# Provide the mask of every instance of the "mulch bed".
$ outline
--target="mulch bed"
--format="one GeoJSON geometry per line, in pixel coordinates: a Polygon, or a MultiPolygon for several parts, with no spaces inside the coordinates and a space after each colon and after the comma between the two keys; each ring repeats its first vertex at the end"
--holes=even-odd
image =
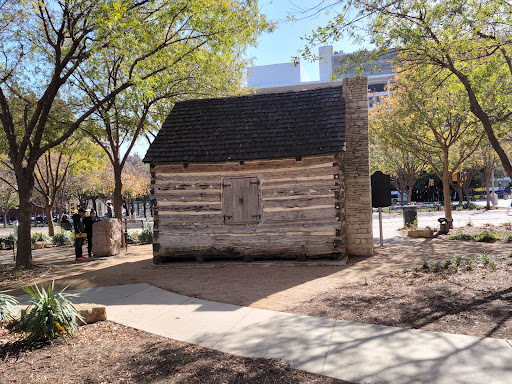
{"type": "Polygon", "coordinates": [[[348,285],[320,294],[288,311],[305,315],[326,317],[358,322],[484,337],[503,338],[511,338],[512,332],[512,255],[506,258],[497,259],[490,255],[484,254],[477,258],[461,258],[459,268],[455,269],[456,261],[433,265],[427,262],[422,266],[370,281],[363,278],[361,283],[348,285]]]}
{"type": "Polygon", "coordinates": [[[52,265],[42,265],[34,264],[33,268],[27,270],[14,268],[14,263],[13,262],[6,264],[0,264],[0,291],[11,289],[22,286],[29,285],[34,281],[50,273],[52,269],[52,265]]]}
{"type": "Polygon", "coordinates": [[[5,329],[0,328],[0,383],[85,383],[89,384],[110,383],[259,383],[312,383],[342,384],[347,382],[291,369],[286,363],[276,360],[242,358],[225,353],[176,341],[106,321],[81,327],[78,335],[66,343],[60,340],[51,345],[40,345],[31,350],[24,350],[5,343],[13,340],[13,335],[7,334],[5,329]]]}
{"type": "Polygon", "coordinates": [[[489,223],[482,226],[475,226],[470,224],[450,230],[449,235],[441,235],[450,238],[450,235],[464,234],[472,236],[476,236],[484,232],[485,232],[497,235],[501,241],[506,241],[508,236],[512,236],[512,222],[507,223],[493,224],[489,223]]]}

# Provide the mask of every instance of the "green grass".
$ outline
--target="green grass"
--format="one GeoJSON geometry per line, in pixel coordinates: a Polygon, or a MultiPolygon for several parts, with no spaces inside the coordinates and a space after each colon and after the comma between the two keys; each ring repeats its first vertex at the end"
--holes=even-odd
{"type": "Polygon", "coordinates": [[[475,237],[472,235],[467,234],[463,233],[456,233],[449,236],[450,241],[451,240],[464,240],[466,241],[471,240],[475,240],[475,237]]]}
{"type": "Polygon", "coordinates": [[[478,242],[493,242],[501,238],[501,234],[493,232],[485,231],[483,231],[475,236],[475,240],[478,242]]]}

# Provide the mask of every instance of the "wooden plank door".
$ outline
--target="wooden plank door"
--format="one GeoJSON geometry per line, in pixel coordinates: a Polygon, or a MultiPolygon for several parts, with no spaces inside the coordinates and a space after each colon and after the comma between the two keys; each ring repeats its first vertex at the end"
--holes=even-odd
{"type": "Polygon", "coordinates": [[[259,181],[257,177],[246,177],[242,178],[225,178],[223,182],[223,206],[224,222],[227,224],[231,223],[234,224],[257,223],[260,221],[259,181]]]}

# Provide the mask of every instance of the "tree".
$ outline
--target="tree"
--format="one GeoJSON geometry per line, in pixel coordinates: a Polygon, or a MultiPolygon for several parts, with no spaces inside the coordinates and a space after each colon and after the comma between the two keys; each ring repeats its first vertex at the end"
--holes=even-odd
{"type": "Polygon", "coordinates": [[[307,44],[302,55],[312,59],[312,46],[332,40],[351,39],[360,44],[365,41],[376,50],[361,50],[350,59],[357,63],[373,59],[392,49],[397,51],[396,64],[400,65],[402,74],[421,73],[423,82],[440,86],[448,79],[458,83],[464,90],[469,109],[480,122],[482,128],[508,175],[512,178],[512,166],[500,140],[506,133],[501,129],[503,121],[510,123],[512,115],[512,44],[512,3],[506,0],[492,0],[488,1],[472,0],[421,1],[411,0],[329,0],[318,6],[335,12],[335,16],[326,26],[318,28],[306,40],[307,44]]]}
{"type": "Polygon", "coordinates": [[[60,145],[48,150],[39,160],[36,166],[35,175],[35,184],[34,188],[41,198],[41,205],[34,203],[46,212],[48,223],[50,236],[54,236],[54,229],[52,216],[52,212],[57,200],[60,191],[63,187],[68,176],[83,170],[86,174],[92,167],[97,165],[99,159],[95,159],[94,154],[94,148],[98,146],[76,134],[60,145]]]}
{"type": "MultiPolygon", "coordinates": [[[[100,1],[90,0],[4,0],[0,5],[0,50],[3,59],[0,65],[0,120],[2,124],[4,149],[9,156],[16,176],[20,204],[18,246],[16,265],[30,268],[32,264],[30,233],[31,200],[34,187],[34,176],[36,165],[43,154],[67,140],[98,108],[109,103],[118,95],[138,86],[151,84],[153,78],[163,73],[172,72],[176,61],[176,44],[191,30],[197,34],[197,40],[206,40],[210,35],[231,38],[232,48],[237,42],[234,36],[237,26],[245,31],[248,43],[254,43],[257,34],[269,27],[263,16],[259,16],[256,2],[229,0],[104,0],[100,1]],[[107,59],[111,51],[122,52],[124,73],[122,81],[111,86],[96,100],[85,103],[70,103],[85,99],[68,82],[75,73],[94,72],[102,68],[101,61],[107,59]],[[50,116],[58,97],[66,98],[73,109],[72,121],[58,121],[59,131],[53,131],[50,116]],[[197,22],[190,27],[184,22],[191,18],[197,22]],[[176,22],[186,27],[175,29],[176,22]],[[235,21],[235,13],[241,14],[235,21]]],[[[231,49],[226,41],[224,49],[231,49]]]]}
{"type": "Polygon", "coordinates": [[[151,181],[149,169],[149,165],[142,163],[142,159],[136,154],[129,157],[123,171],[122,179],[123,185],[123,191],[122,193],[126,202],[127,210],[127,217],[129,214],[129,208],[132,200],[140,196],[147,196],[150,192],[150,183],[151,181]]]}
{"type": "Polygon", "coordinates": [[[13,172],[9,168],[4,166],[0,170],[0,208],[2,212],[3,216],[3,223],[4,229],[7,225],[7,213],[9,210],[18,208],[19,204],[17,193],[17,188],[13,172]]]}
{"type": "MultiPolygon", "coordinates": [[[[118,94],[97,109],[93,116],[97,125],[101,127],[98,133],[91,129],[86,130],[104,150],[113,167],[115,184],[113,196],[115,217],[121,217],[123,201],[123,170],[135,143],[141,136],[158,129],[175,102],[195,98],[222,96],[240,93],[244,73],[247,63],[242,54],[254,38],[254,29],[259,30],[266,27],[257,17],[251,2],[207,1],[208,9],[201,9],[200,3],[184,2],[181,7],[175,7],[172,14],[160,23],[152,23],[148,25],[143,42],[152,46],[154,39],[164,42],[170,48],[166,59],[169,63],[169,70],[160,72],[149,81],[142,81],[128,93],[118,94]]],[[[147,73],[158,71],[159,61],[146,60],[143,65],[133,68],[127,48],[134,44],[133,37],[127,37],[103,52],[93,70],[85,68],[74,73],[74,82],[87,96],[86,104],[95,104],[131,76],[142,78],[147,73]]],[[[139,36],[136,43],[141,44],[139,36]]]]}
{"type": "Polygon", "coordinates": [[[388,148],[398,148],[409,152],[429,165],[442,181],[445,210],[445,217],[452,218],[450,193],[450,185],[452,174],[461,168],[465,161],[473,155],[484,137],[484,133],[477,130],[478,124],[476,119],[467,110],[467,105],[461,96],[456,84],[452,84],[448,81],[441,87],[433,87],[417,81],[421,76],[415,78],[411,75],[398,81],[397,86],[388,99],[383,101],[376,113],[373,124],[377,139],[384,146],[388,148]]]}
{"type": "Polygon", "coordinates": [[[386,104],[380,105],[371,110],[369,115],[370,135],[371,144],[370,149],[370,161],[372,172],[379,170],[383,172],[391,175],[392,182],[396,189],[402,196],[401,201],[404,201],[404,193],[407,194],[407,202],[411,204],[413,188],[415,182],[425,169],[427,165],[425,161],[414,156],[410,151],[395,147],[393,148],[379,142],[379,112],[386,104]]]}

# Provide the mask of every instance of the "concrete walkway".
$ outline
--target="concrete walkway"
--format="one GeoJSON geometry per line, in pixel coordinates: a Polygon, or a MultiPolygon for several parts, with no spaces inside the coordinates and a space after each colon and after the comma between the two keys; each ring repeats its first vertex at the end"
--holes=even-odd
{"type": "Polygon", "coordinates": [[[360,383],[463,383],[512,384],[512,341],[406,329],[291,314],[225,304],[188,297],[163,290],[147,284],[127,285],[79,290],[80,296],[74,301],[103,304],[107,306],[107,318],[112,321],[159,335],[241,356],[271,358],[288,361],[293,368],[360,383]]]}

